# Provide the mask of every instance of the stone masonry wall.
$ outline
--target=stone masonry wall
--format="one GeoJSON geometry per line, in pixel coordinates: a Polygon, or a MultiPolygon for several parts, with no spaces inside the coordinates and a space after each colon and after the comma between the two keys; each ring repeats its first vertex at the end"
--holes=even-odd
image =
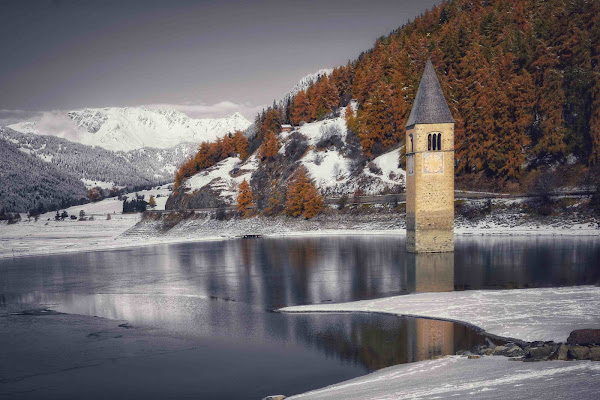
{"type": "Polygon", "coordinates": [[[414,174],[407,177],[407,252],[440,252],[453,251],[454,247],[453,238],[454,214],[454,124],[419,124],[406,131],[406,142],[410,149],[410,134],[413,134],[414,148],[414,174]],[[428,133],[440,132],[442,136],[442,142],[441,151],[430,152],[443,154],[443,173],[424,173],[424,156],[428,151],[428,133]]]}

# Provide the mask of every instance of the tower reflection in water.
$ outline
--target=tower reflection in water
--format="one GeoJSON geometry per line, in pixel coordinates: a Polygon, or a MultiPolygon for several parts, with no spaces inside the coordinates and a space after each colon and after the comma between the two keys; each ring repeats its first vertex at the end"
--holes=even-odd
{"type": "MultiPolygon", "coordinates": [[[[374,318],[366,324],[364,320],[352,325],[350,337],[343,337],[344,332],[332,327],[325,332],[321,330],[317,340],[322,346],[336,349],[342,357],[353,358],[372,370],[394,365],[431,359],[438,356],[451,355],[460,350],[468,350],[479,344],[485,343],[485,337],[472,328],[457,323],[432,319],[403,316],[388,320],[374,318]]],[[[414,293],[437,292],[448,292],[454,290],[454,253],[431,253],[421,254],[407,253],[406,258],[406,283],[408,291],[414,293]]]]}

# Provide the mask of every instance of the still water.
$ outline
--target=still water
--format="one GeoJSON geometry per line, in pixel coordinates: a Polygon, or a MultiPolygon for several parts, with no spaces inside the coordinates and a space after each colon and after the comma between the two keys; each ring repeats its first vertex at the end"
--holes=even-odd
{"type": "MultiPolygon", "coordinates": [[[[68,313],[127,320],[134,325],[157,327],[174,336],[192,337],[202,345],[197,349],[174,356],[170,379],[176,382],[166,390],[159,377],[165,374],[158,365],[135,390],[136,397],[257,398],[276,393],[291,395],[355,377],[383,367],[450,354],[482,342],[484,338],[472,329],[451,322],[380,315],[328,314],[289,315],[272,312],[275,308],[298,304],[348,301],[419,292],[564,286],[600,283],[600,242],[595,238],[556,238],[518,237],[458,238],[455,253],[430,255],[405,254],[403,237],[357,237],[271,238],[163,245],[122,250],[26,258],[0,261],[0,311],[37,305],[68,313]],[[192,383],[184,377],[194,375],[192,383]]],[[[116,375],[111,382],[111,388],[131,389],[132,379],[116,375]]],[[[83,376],[78,384],[84,386],[96,378],[83,376]]],[[[108,394],[98,390],[90,397],[103,398],[108,394]]]]}

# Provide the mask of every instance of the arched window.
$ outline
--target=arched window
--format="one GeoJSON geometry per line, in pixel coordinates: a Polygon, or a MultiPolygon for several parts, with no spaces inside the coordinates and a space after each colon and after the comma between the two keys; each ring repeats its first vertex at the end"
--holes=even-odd
{"type": "Polygon", "coordinates": [[[432,136],[430,133],[428,136],[428,151],[431,151],[432,149],[432,136]]]}
{"type": "Polygon", "coordinates": [[[414,152],[414,148],[413,135],[411,134],[409,135],[410,139],[410,151],[411,153],[414,152]]]}
{"type": "Polygon", "coordinates": [[[436,141],[437,136],[434,132],[432,139],[432,150],[435,151],[437,150],[437,139],[436,141]]]}
{"type": "Polygon", "coordinates": [[[437,136],[437,150],[441,150],[441,133],[438,133],[437,136]]]}

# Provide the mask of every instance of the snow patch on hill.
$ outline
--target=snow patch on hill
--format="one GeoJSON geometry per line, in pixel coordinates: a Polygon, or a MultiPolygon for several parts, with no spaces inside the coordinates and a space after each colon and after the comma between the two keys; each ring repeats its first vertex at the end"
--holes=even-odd
{"type": "Polygon", "coordinates": [[[202,171],[188,179],[185,183],[185,188],[193,192],[207,186],[213,191],[219,193],[221,198],[232,205],[236,200],[239,184],[245,179],[250,183],[251,174],[259,167],[259,162],[255,155],[253,155],[243,162],[237,157],[230,157],[205,170],[202,171]]]}
{"type": "Polygon", "coordinates": [[[228,133],[246,129],[252,123],[239,113],[235,113],[225,118],[205,119],[194,119],[178,111],[171,109],[147,109],[143,107],[127,107],[123,108],[112,107],[95,109],[89,108],[67,112],[66,115],[73,125],[67,128],[62,124],[58,124],[54,127],[46,123],[43,127],[32,121],[22,122],[9,126],[14,130],[25,133],[45,134],[66,137],[68,131],[68,138],[89,146],[99,146],[112,151],[129,151],[146,147],[163,148],[170,148],[182,143],[189,142],[198,143],[204,141],[212,141],[228,133]]]}
{"type": "Polygon", "coordinates": [[[321,191],[329,192],[332,191],[343,191],[344,187],[348,184],[348,180],[350,176],[350,169],[349,160],[343,156],[338,151],[332,150],[328,150],[320,152],[312,150],[301,160],[304,167],[308,170],[309,174],[321,191]]]}

